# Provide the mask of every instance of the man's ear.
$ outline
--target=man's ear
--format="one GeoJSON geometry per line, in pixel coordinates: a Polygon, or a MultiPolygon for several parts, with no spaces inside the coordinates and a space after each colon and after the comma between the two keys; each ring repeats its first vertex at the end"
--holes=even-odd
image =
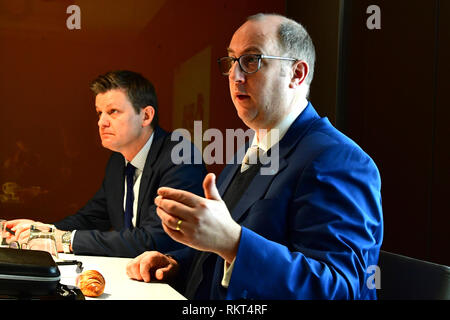
{"type": "Polygon", "coordinates": [[[142,127],[148,126],[151,125],[152,122],[155,115],[155,109],[151,106],[146,106],[146,107],[141,109],[141,111],[143,114],[143,120],[142,127]]]}
{"type": "Polygon", "coordinates": [[[296,61],[292,67],[293,69],[293,73],[290,85],[290,88],[294,88],[301,85],[305,80],[309,72],[309,66],[306,61],[301,60],[297,61],[296,61]]]}

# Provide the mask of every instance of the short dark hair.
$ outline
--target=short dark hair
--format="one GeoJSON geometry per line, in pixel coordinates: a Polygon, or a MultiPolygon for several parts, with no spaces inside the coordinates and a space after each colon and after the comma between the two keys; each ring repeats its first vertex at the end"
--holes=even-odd
{"type": "Polygon", "coordinates": [[[303,60],[307,62],[309,66],[309,73],[305,81],[309,88],[313,78],[315,62],[316,58],[315,47],[311,38],[304,26],[293,20],[279,14],[270,14],[258,13],[247,18],[247,21],[256,20],[261,20],[269,16],[276,16],[282,18],[282,21],[278,29],[278,42],[281,49],[291,57],[299,60],[303,60]]]}
{"type": "Polygon", "coordinates": [[[119,70],[117,71],[111,71],[99,76],[91,83],[90,88],[94,93],[95,95],[116,89],[122,89],[126,94],[136,112],[139,113],[141,109],[147,106],[153,106],[155,113],[151,125],[154,129],[158,124],[158,106],[156,93],[152,83],[140,74],[132,71],[124,70],[119,70]]]}

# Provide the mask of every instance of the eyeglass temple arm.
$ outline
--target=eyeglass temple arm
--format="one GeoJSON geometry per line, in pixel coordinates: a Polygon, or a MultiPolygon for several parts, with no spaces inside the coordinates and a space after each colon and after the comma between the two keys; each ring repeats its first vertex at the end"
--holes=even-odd
{"type": "Polygon", "coordinates": [[[283,60],[296,61],[299,59],[284,57],[275,56],[261,55],[261,58],[270,59],[278,59],[283,60]]]}

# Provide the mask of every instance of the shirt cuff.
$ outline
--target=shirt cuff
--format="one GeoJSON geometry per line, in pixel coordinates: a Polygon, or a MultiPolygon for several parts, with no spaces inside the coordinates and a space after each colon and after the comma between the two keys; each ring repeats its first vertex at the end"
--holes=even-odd
{"type": "Polygon", "coordinates": [[[73,230],[71,236],[71,243],[70,243],[73,248],[74,235],[75,237],[76,230],[73,230]]]}
{"type": "Polygon", "coordinates": [[[234,266],[234,262],[235,264],[236,257],[235,257],[230,265],[227,268],[227,263],[228,262],[224,261],[224,272],[221,284],[224,288],[228,288],[232,273],[234,266]]]}

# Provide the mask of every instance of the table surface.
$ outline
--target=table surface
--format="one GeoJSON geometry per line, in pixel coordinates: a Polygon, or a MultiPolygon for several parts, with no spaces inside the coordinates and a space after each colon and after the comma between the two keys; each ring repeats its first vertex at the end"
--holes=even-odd
{"type": "MultiPolygon", "coordinates": [[[[82,261],[83,265],[83,270],[96,270],[100,272],[105,279],[105,292],[99,297],[94,298],[86,297],[86,299],[105,300],[111,299],[116,300],[185,300],[187,299],[169,285],[164,283],[146,283],[129,279],[126,273],[126,265],[132,259],[128,258],[105,257],[99,256],[82,256],[70,254],[59,254],[59,258],[65,260],[75,260],[82,261]]],[[[69,266],[59,266],[61,274],[61,283],[74,286],[77,274],[75,271],[76,266],[71,265],[69,266]]]]}

